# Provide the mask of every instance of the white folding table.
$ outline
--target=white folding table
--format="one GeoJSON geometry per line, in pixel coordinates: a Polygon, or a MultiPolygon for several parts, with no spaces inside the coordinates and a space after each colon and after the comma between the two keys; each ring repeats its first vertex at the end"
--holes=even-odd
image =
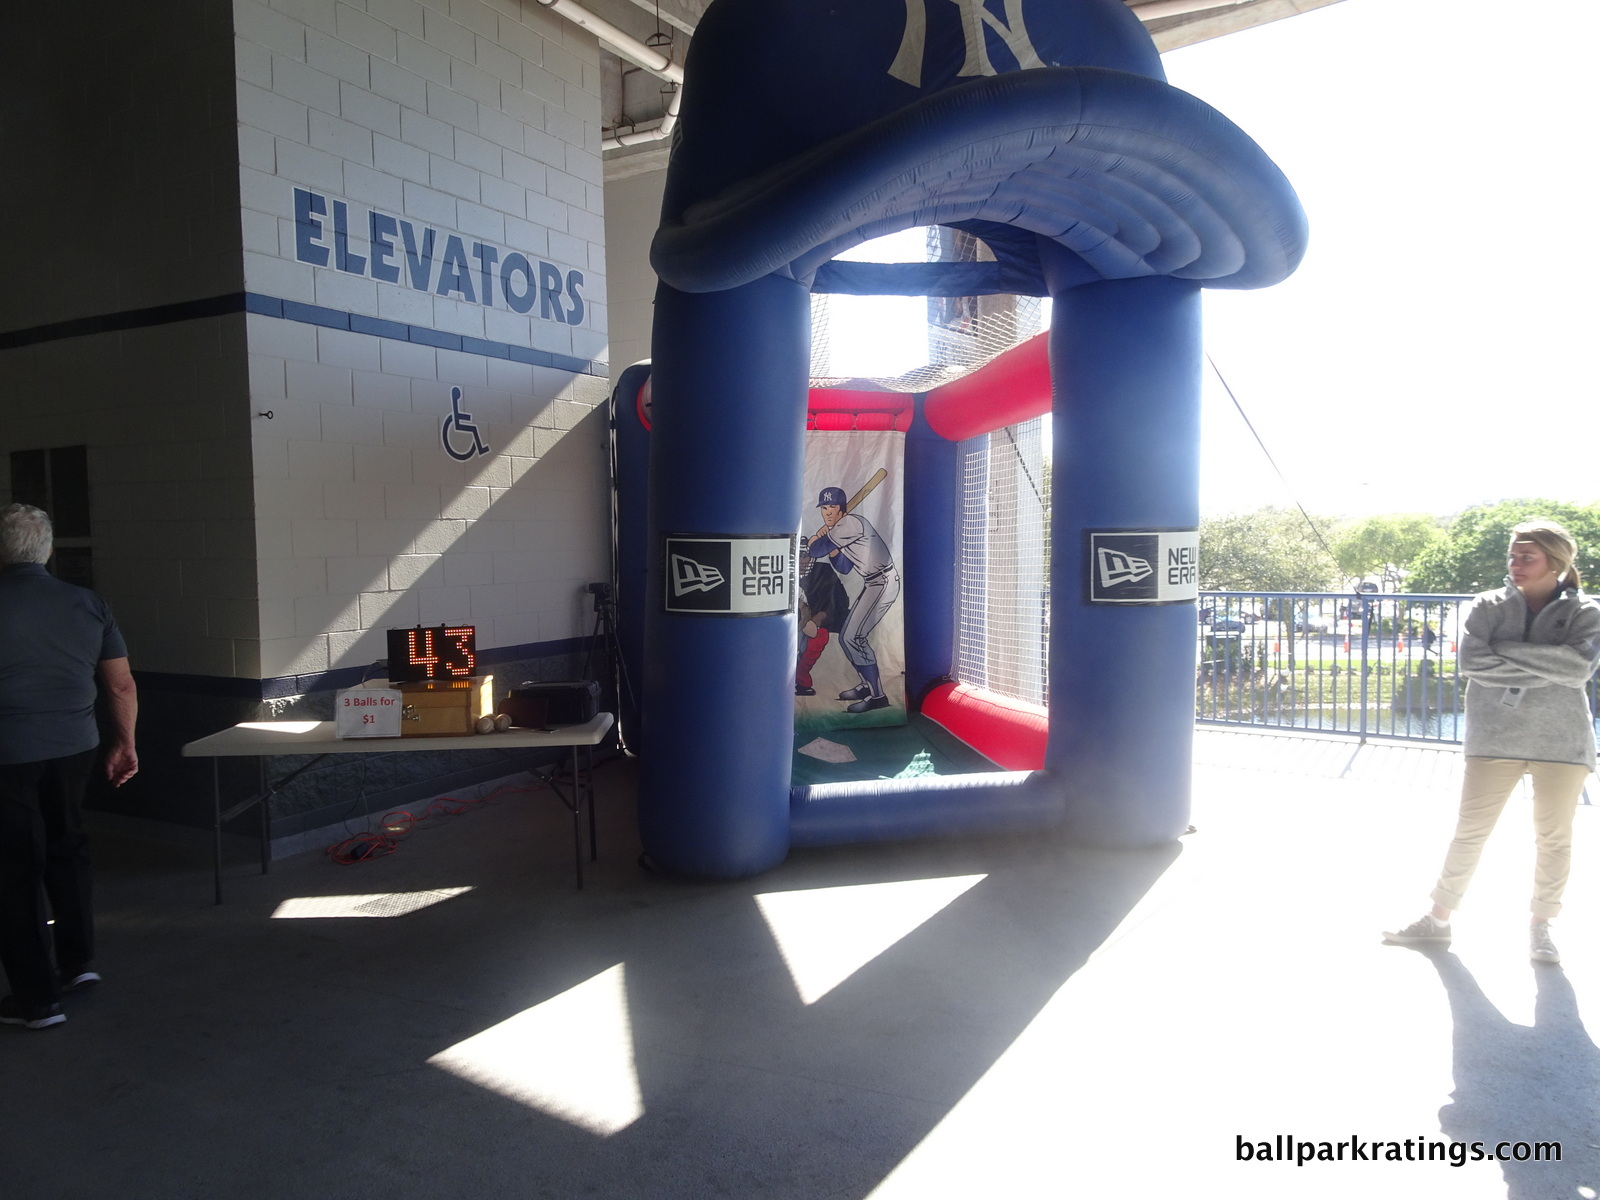
{"type": "Polygon", "coordinates": [[[603,741],[615,721],[611,713],[601,712],[585,723],[538,729],[515,729],[483,735],[380,738],[337,738],[333,721],[275,721],[242,723],[182,746],[181,756],[213,758],[214,867],[216,904],[222,904],[222,825],[227,821],[259,805],[261,816],[261,873],[268,872],[270,857],[268,801],[272,795],[329,754],[383,754],[400,752],[523,749],[569,749],[572,777],[570,794],[563,790],[554,770],[541,777],[572,815],[577,888],[583,888],[581,829],[583,809],[588,808],[591,861],[597,857],[592,774],[593,747],[603,741]],[[224,757],[257,757],[260,782],[259,792],[223,811],[220,793],[220,759],[224,757]],[[311,760],[276,780],[268,781],[264,760],[270,756],[313,756],[311,760]]]}

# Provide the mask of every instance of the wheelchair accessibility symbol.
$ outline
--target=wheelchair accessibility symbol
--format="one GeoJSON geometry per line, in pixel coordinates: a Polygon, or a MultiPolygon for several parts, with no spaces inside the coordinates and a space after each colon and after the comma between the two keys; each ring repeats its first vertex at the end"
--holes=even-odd
{"type": "Polygon", "coordinates": [[[443,419],[441,430],[441,441],[446,452],[457,461],[467,461],[476,456],[490,453],[490,447],[483,442],[470,414],[462,411],[460,407],[462,393],[460,387],[451,387],[451,413],[443,419]],[[470,436],[471,442],[465,449],[457,450],[452,434],[470,436]]]}

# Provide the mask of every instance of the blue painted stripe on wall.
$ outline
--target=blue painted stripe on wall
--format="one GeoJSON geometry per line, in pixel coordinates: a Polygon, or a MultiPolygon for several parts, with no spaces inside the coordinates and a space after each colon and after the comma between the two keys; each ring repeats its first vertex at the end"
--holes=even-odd
{"type": "Polygon", "coordinates": [[[461,335],[417,326],[409,326],[408,330],[410,342],[444,349],[459,350],[463,349],[461,335]]]}
{"type": "MultiPolygon", "coordinates": [[[[134,670],[139,687],[157,691],[251,700],[280,699],[312,692],[356,686],[372,674],[371,665],[317,673],[256,679],[231,678],[134,670]]],[[[484,667],[491,668],[499,664],[587,651],[590,639],[581,637],[478,650],[478,659],[484,667]]]]}
{"type": "Polygon", "coordinates": [[[311,304],[245,292],[178,303],[81,318],[0,333],[0,351],[69,338],[246,312],[380,337],[605,378],[609,372],[608,363],[401,323],[311,304]]]}
{"type": "Polygon", "coordinates": [[[551,365],[557,369],[583,374],[595,374],[603,376],[608,374],[608,364],[590,363],[589,361],[555,353],[550,353],[551,365]],[[597,366],[603,369],[597,371],[590,370],[591,366],[597,366]]]}
{"type": "Polygon", "coordinates": [[[508,360],[575,373],[606,377],[610,371],[607,363],[523,347],[512,344],[387,320],[284,299],[281,303],[283,319],[348,330],[359,333],[443,349],[508,360]]]}
{"type": "Polygon", "coordinates": [[[350,330],[354,332],[396,340],[405,341],[409,340],[408,327],[403,323],[351,313],[350,330]]]}
{"type": "Polygon", "coordinates": [[[346,330],[350,329],[350,313],[290,300],[282,300],[283,319],[331,328],[346,330]]]}
{"type": "Polygon", "coordinates": [[[461,342],[461,348],[466,352],[488,357],[509,358],[508,345],[466,335],[462,335],[461,342]]]}
{"type": "Polygon", "coordinates": [[[252,313],[278,318],[283,318],[283,301],[275,298],[252,293],[244,293],[245,311],[252,313]]]}
{"type": "Polygon", "coordinates": [[[235,293],[226,295],[115,313],[78,318],[0,333],[0,350],[15,348],[69,338],[195,320],[246,311],[247,293],[235,293]]]}

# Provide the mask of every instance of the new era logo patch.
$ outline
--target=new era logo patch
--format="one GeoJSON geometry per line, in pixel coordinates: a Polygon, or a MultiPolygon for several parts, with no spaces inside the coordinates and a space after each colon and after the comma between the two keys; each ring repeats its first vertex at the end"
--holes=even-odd
{"type": "Polygon", "coordinates": [[[668,537],[664,539],[662,560],[664,611],[700,615],[762,616],[791,613],[795,606],[795,540],[793,535],[668,537]]]}
{"type": "Polygon", "coordinates": [[[1119,584],[1136,582],[1151,574],[1153,570],[1148,561],[1100,546],[1097,553],[1101,588],[1109,588],[1119,584]]]}
{"type": "Polygon", "coordinates": [[[1085,531],[1085,597],[1089,604],[1174,604],[1194,601],[1198,594],[1198,534],[1193,530],[1085,531]]]}
{"type": "Polygon", "coordinates": [[[724,583],[725,577],[722,571],[691,558],[674,554],[669,558],[674,595],[680,596],[697,591],[708,592],[724,583]]]}

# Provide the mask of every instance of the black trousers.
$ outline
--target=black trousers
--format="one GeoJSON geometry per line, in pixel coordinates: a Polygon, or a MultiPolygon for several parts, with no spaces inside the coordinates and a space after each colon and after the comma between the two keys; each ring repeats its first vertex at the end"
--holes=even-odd
{"type": "Polygon", "coordinates": [[[61,999],[56,966],[66,970],[88,964],[93,959],[94,943],[90,857],[82,823],[82,800],[97,751],[91,750],[73,756],[20,764],[0,764],[0,959],[16,1001],[25,1010],[48,1005],[61,999]]]}

